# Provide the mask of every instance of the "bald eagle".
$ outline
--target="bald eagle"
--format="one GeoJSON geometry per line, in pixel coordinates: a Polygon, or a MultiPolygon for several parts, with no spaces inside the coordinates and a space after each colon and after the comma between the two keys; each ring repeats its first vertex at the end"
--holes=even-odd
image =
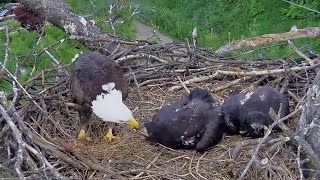
{"type": "Polygon", "coordinates": [[[222,111],[217,107],[214,106],[214,101],[210,94],[206,90],[200,89],[194,89],[187,96],[180,99],[170,105],[167,105],[161,108],[153,117],[151,121],[143,124],[140,129],[145,135],[147,140],[151,142],[156,142],[168,147],[175,149],[189,149],[194,148],[198,151],[203,151],[219,143],[222,138],[224,130],[224,124],[222,111]]]}
{"type": "MultiPolygon", "coordinates": [[[[256,90],[245,93],[238,93],[240,92],[231,93],[221,106],[225,119],[227,125],[226,129],[226,133],[233,135],[234,134],[240,134],[244,136],[255,138],[262,137],[269,125],[270,125],[274,122],[269,115],[269,111],[271,106],[276,113],[279,111],[280,103],[282,106],[280,114],[280,118],[281,118],[289,114],[289,102],[286,96],[282,94],[275,89],[271,87],[264,87],[256,90]]],[[[274,129],[275,131],[279,131],[280,129],[277,125],[274,129]]],[[[284,123],[288,123],[285,120],[284,123]]]]}
{"type": "MultiPolygon", "coordinates": [[[[133,116],[131,110],[122,102],[128,97],[128,85],[121,67],[115,61],[104,55],[94,52],[89,52],[89,53],[80,55],[72,64],[71,87],[70,87],[74,101],[74,102],[80,106],[78,110],[80,118],[81,129],[78,136],[78,139],[90,141],[90,137],[86,136],[85,129],[93,112],[97,116],[103,121],[111,123],[126,123],[132,128],[138,129],[139,125],[133,116]]],[[[118,139],[119,137],[113,135],[112,128],[109,128],[103,139],[110,141],[114,139],[118,139]]]]}

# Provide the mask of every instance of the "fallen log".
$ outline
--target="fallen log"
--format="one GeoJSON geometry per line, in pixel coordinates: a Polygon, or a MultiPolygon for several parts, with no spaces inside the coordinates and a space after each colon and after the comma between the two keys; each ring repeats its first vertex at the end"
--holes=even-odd
{"type": "Polygon", "coordinates": [[[216,50],[216,53],[221,54],[232,51],[250,47],[254,47],[263,45],[276,42],[292,40],[293,39],[303,38],[310,37],[320,37],[320,27],[307,27],[309,28],[301,29],[293,29],[290,31],[285,33],[273,34],[267,34],[259,36],[249,38],[237,41],[235,41],[229,44],[223,46],[216,50]]]}

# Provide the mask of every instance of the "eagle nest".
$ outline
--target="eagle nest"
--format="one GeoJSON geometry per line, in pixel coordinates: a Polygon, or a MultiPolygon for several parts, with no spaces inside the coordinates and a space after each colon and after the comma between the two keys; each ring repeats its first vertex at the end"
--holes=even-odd
{"type": "MultiPolygon", "coordinates": [[[[141,134],[121,125],[115,126],[115,134],[121,135],[121,139],[110,143],[100,140],[107,128],[104,122],[96,120],[91,122],[88,128],[88,132],[94,141],[90,142],[80,142],[77,138],[77,134],[80,128],[78,115],[72,102],[69,87],[69,76],[64,67],[44,71],[23,84],[16,83],[13,93],[6,96],[1,95],[0,138],[0,168],[18,177],[27,177],[31,179],[58,179],[62,178],[71,179],[206,179],[238,179],[241,175],[246,179],[296,179],[301,176],[302,168],[299,160],[300,150],[292,139],[299,119],[299,113],[294,114],[290,120],[286,131],[257,139],[253,139],[236,136],[225,136],[220,144],[202,154],[189,150],[173,150],[158,144],[147,143],[141,134]]],[[[163,57],[153,58],[149,61],[140,60],[138,65],[126,64],[125,59],[121,61],[130,84],[129,95],[126,103],[140,123],[150,120],[153,114],[164,105],[186,95],[188,90],[197,87],[209,90],[214,98],[221,103],[232,90],[246,91],[261,86],[272,86],[283,92],[289,97],[291,112],[296,112],[305,101],[307,92],[316,74],[317,64],[308,67],[302,60],[272,61],[265,60],[249,61],[230,60],[225,58],[208,59],[198,51],[203,60],[195,62],[186,58],[183,62],[173,61],[167,63],[163,57]],[[130,65],[132,68],[124,68],[130,65]]]]}

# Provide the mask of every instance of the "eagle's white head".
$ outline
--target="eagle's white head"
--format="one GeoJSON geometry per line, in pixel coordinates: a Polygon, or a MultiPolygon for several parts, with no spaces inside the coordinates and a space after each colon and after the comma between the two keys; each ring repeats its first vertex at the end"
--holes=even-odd
{"type": "Polygon", "coordinates": [[[123,103],[122,98],[122,92],[119,90],[115,89],[115,83],[112,82],[101,86],[103,91],[101,94],[97,95],[96,99],[91,102],[92,104],[91,109],[92,107],[93,112],[104,121],[106,122],[125,123],[129,125],[132,128],[138,129],[139,125],[137,121],[133,117],[131,110],[123,103]]]}

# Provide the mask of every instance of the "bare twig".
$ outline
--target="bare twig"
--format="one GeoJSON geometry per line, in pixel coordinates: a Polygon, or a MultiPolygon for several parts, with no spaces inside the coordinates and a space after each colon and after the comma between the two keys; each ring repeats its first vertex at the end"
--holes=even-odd
{"type": "MultiPolygon", "coordinates": [[[[85,158],[85,157],[78,152],[66,142],[64,140],[60,139],[58,139],[59,144],[74,155],[80,160],[84,163],[89,167],[95,170],[97,170],[101,171],[110,175],[110,176],[115,175],[115,171],[114,173],[110,168],[111,167],[105,167],[90,160],[85,158]]],[[[118,179],[124,180],[125,179],[121,176],[117,176],[118,179]]]]}
{"type": "MultiPolygon", "coordinates": [[[[153,164],[158,160],[162,153],[162,151],[160,151],[150,163],[146,166],[146,170],[148,170],[152,165],[153,164]]],[[[143,172],[140,173],[131,179],[137,179],[145,173],[143,172]]]]}
{"type": "Polygon", "coordinates": [[[179,76],[177,76],[177,77],[180,82],[182,86],[186,91],[189,95],[190,93],[190,91],[186,86],[179,76]]]}
{"type": "Polygon", "coordinates": [[[4,71],[4,67],[5,68],[7,63],[9,60],[9,39],[8,26],[5,26],[6,38],[6,43],[4,44],[5,46],[5,56],[2,68],[1,67],[0,75],[1,77],[1,73],[4,71]]]}
{"type": "Polygon", "coordinates": [[[27,96],[31,101],[32,99],[32,101],[39,109],[43,111],[41,107],[40,108],[39,104],[34,101],[32,97],[25,89],[20,83],[14,75],[0,62],[0,65],[3,67],[7,74],[9,74],[9,75],[12,79],[13,80],[16,82],[19,87],[27,96]]]}
{"type": "Polygon", "coordinates": [[[252,76],[265,75],[269,75],[280,74],[292,71],[297,72],[295,71],[299,71],[313,69],[320,66],[320,63],[312,66],[295,67],[284,69],[275,69],[271,70],[253,71],[245,72],[227,71],[217,70],[216,73],[226,75],[230,75],[247,76],[252,76]]]}
{"type": "Polygon", "coordinates": [[[288,40],[288,43],[293,50],[301,57],[305,59],[307,62],[308,60],[308,62],[312,67],[314,64],[313,60],[312,60],[301,52],[293,43],[292,41],[288,40]]]}
{"type": "Polygon", "coordinates": [[[120,58],[115,61],[119,63],[126,60],[136,59],[149,58],[162,63],[168,63],[167,61],[152,55],[144,53],[141,53],[133,55],[128,55],[120,58]]]}
{"type": "Polygon", "coordinates": [[[304,178],[302,169],[301,164],[300,156],[301,152],[301,145],[299,145],[297,151],[297,158],[296,159],[300,175],[300,180],[303,180],[304,178]]]}
{"type": "Polygon", "coordinates": [[[263,142],[265,141],[272,131],[273,128],[279,123],[284,121],[300,112],[302,109],[302,107],[300,107],[286,116],[280,119],[279,119],[271,124],[268,129],[264,136],[259,143],[256,148],[253,154],[251,159],[244,170],[241,174],[238,180],[240,180],[244,179],[244,177],[249,169],[258,153],[259,150],[263,142]]]}
{"type": "Polygon", "coordinates": [[[303,8],[316,13],[320,14],[320,11],[315,10],[307,7],[293,2],[286,0],[281,0],[284,1],[290,4],[297,6],[301,8],[303,8]]]}
{"type": "MultiPolygon", "coordinates": [[[[189,80],[184,81],[183,83],[184,85],[188,85],[194,83],[206,81],[210,79],[214,78],[218,76],[218,73],[214,73],[216,74],[213,74],[209,76],[207,76],[195,77],[189,80]]],[[[178,90],[184,87],[180,85],[175,85],[177,86],[174,86],[170,88],[169,87],[169,91],[173,91],[178,90]]]]}

